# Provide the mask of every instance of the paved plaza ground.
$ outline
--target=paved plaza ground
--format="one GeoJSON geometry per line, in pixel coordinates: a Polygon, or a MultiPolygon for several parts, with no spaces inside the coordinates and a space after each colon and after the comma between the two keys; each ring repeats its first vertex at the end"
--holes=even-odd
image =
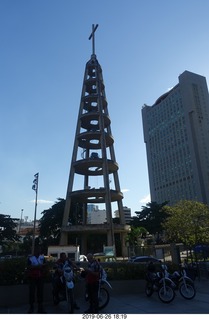
{"type": "MultiPolygon", "coordinates": [[[[99,313],[106,314],[209,314],[209,280],[201,279],[200,281],[196,280],[196,286],[197,292],[196,297],[192,300],[185,300],[177,291],[175,299],[171,303],[167,304],[162,303],[155,292],[152,297],[148,298],[144,292],[129,294],[131,293],[126,294],[126,292],[114,293],[114,286],[111,292],[111,296],[110,301],[107,307],[99,313]]],[[[47,314],[67,314],[66,303],[62,302],[57,306],[55,306],[49,301],[45,303],[44,307],[47,314]]],[[[26,314],[29,306],[25,304],[20,305],[12,307],[0,307],[0,314],[26,314]]],[[[80,310],[75,310],[75,314],[83,314],[88,307],[87,301],[85,303],[84,297],[80,297],[77,301],[80,307],[80,310]]]]}

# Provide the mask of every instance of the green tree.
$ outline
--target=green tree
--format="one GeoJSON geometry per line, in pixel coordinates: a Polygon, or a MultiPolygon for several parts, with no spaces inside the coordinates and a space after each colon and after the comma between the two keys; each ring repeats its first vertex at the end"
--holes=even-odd
{"type": "MultiPolygon", "coordinates": [[[[25,236],[22,241],[20,245],[19,246],[21,253],[25,255],[31,254],[32,242],[33,236],[33,232],[31,231],[29,231],[25,236]]],[[[39,246],[40,244],[40,237],[36,237],[35,240],[35,246],[39,246]]]]}
{"type": "Polygon", "coordinates": [[[64,213],[65,201],[64,199],[58,198],[58,200],[52,207],[48,209],[43,211],[42,214],[43,215],[40,220],[39,223],[40,238],[41,238],[43,242],[46,238],[48,242],[50,244],[57,244],[59,243],[60,235],[60,230],[64,213]]]}
{"type": "Polygon", "coordinates": [[[131,226],[131,231],[128,233],[126,238],[126,242],[129,243],[129,246],[133,247],[137,245],[138,245],[138,240],[141,238],[145,237],[147,233],[147,230],[143,227],[137,227],[131,226]]]}
{"type": "MultiPolygon", "coordinates": [[[[64,212],[65,204],[65,200],[61,198],[58,198],[54,205],[50,208],[42,212],[42,216],[40,220],[39,225],[40,235],[39,240],[40,246],[41,244],[43,248],[47,248],[49,244],[50,245],[55,245],[59,244],[60,238],[60,231],[62,223],[64,212]]],[[[72,203],[68,222],[73,225],[81,223],[82,205],[77,203],[72,203]]],[[[74,235],[75,240],[76,239],[77,235],[74,235]]]]}
{"type": "Polygon", "coordinates": [[[5,241],[11,241],[13,242],[19,240],[19,237],[16,232],[15,228],[17,227],[17,223],[16,219],[12,219],[9,215],[0,214],[0,242],[1,246],[5,241]]]}
{"type": "Polygon", "coordinates": [[[184,200],[179,202],[175,205],[171,207],[166,205],[163,209],[165,213],[166,212],[168,216],[166,220],[163,224],[165,235],[169,241],[174,242],[181,242],[188,246],[192,246],[198,244],[204,244],[209,243],[209,207],[202,203],[188,200],[184,200]]]}
{"type": "Polygon", "coordinates": [[[141,211],[136,211],[137,218],[134,219],[132,225],[136,226],[136,224],[140,225],[140,226],[145,228],[149,233],[156,236],[156,241],[159,242],[160,236],[163,230],[162,225],[162,224],[165,220],[167,216],[167,212],[166,212],[162,210],[165,205],[169,202],[165,202],[161,204],[159,204],[156,202],[150,202],[145,205],[147,206],[143,206],[141,211]]]}

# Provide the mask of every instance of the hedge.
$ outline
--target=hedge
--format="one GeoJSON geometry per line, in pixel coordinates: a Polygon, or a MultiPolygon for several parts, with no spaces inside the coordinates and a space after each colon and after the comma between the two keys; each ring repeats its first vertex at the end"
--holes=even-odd
{"type": "MultiPolygon", "coordinates": [[[[101,263],[101,264],[107,273],[108,280],[137,280],[144,279],[145,274],[146,270],[146,264],[131,263],[125,262],[114,262],[110,263],[101,263]]],[[[0,285],[7,285],[22,284],[27,283],[27,258],[10,259],[6,260],[0,262],[0,285]]],[[[53,262],[47,262],[46,275],[46,282],[51,282],[51,275],[53,271],[53,262]]],[[[88,264],[87,262],[82,262],[78,264],[82,268],[86,268],[88,264]]],[[[177,270],[177,266],[170,264],[169,271],[177,270]]]]}
{"type": "MultiPolygon", "coordinates": [[[[6,260],[0,262],[0,285],[9,285],[22,284],[27,283],[27,258],[15,258],[6,260]]],[[[51,275],[51,263],[47,263],[46,281],[50,281],[51,275]]]]}

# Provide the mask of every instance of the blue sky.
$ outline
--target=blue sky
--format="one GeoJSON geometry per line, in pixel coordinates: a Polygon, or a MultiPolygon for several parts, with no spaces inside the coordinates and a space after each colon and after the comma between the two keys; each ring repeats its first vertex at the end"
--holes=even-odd
{"type": "Polygon", "coordinates": [[[50,207],[59,196],[65,199],[76,126],[85,66],[91,55],[91,43],[88,39],[93,24],[99,24],[96,34],[96,55],[102,67],[109,112],[112,121],[111,127],[115,142],[114,146],[119,169],[120,186],[124,193],[123,205],[130,207],[133,214],[148,202],[149,187],[145,146],[143,138],[141,108],[144,103],[152,105],[159,96],[178,83],[178,76],[186,70],[203,75],[209,80],[209,21],[208,17],[209,1],[203,0],[177,0],[173,1],[161,0],[107,0],[103,1],[67,0],[0,0],[0,40],[1,44],[0,57],[0,166],[1,173],[0,184],[0,213],[8,214],[14,217],[20,217],[21,209],[25,209],[23,215],[33,219],[35,194],[32,188],[33,175],[39,172],[39,186],[37,218],[41,218],[41,212],[50,207]]]}

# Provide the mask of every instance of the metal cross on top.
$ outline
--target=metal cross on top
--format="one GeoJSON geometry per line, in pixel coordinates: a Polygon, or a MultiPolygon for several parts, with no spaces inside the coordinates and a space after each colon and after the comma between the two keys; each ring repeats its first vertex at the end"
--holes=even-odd
{"type": "Polygon", "coordinates": [[[95,32],[98,27],[98,24],[95,25],[95,27],[93,23],[92,28],[92,32],[90,36],[89,35],[89,39],[90,41],[92,37],[92,54],[95,55],[95,35],[94,37],[95,32]]]}

